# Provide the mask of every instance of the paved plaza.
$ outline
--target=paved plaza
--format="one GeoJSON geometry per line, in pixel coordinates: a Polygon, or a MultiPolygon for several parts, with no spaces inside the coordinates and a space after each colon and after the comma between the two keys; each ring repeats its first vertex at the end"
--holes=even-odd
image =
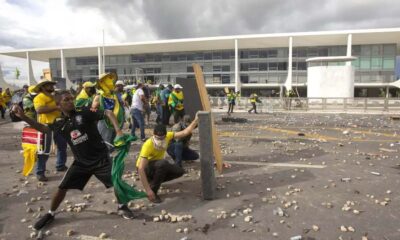
{"type": "MultiPolygon", "coordinates": [[[[160,196],[165,201],[160,204],[152,204],[146,199],[131,202],[130,206],[139,216],[133,220],[125,220],[115,214],[117,209],[112,190],[107,190],[97,179],[92,178],[83,192],[70,191],[61,206],[54,222],[42,232],[44,239],[98,239],[101,234],[110,239],[311,239],[400,240],[400,196],[399,192],[400,172],[399,150],[400,142],[400,121],[391,119],[390,115],[288,113],[260,114],[234,113],[232,121],[222,121],[223,113],[217,113],[215,119],[224,159],[231,164],[231,168],[225,169],[222,175],[216,174],[218,187],[217,199],[210,201],[202,200],[199,161],[183,164],[188,173],[179,179],[165,184],[160,196]],[[247,118],[247,123],[234,122],[239,118],[247,118]]],[[[23,163],[20,142],[20,130],[17,125],[6,121],[0,123],[0,174],[2,181],[0,188],[0,239],[30,239],[33,231],[29,227],[49,209],[51,195],[64,175],[55,172],[55,155],[48,162],[49,182],[40,185],[33,175],[25,178],[20,174],[23,163]]],[[[141,189],[141,184],[135,171],[135,160],[141,145],[135,142],[131,149],[126,164],[125,180],[141,189]]],[[[199,149],[197,129],[193,137],[191,148],[199,149]]],[[[69,152],[68,164],[72,163],[72,153],[69,152]]]]}

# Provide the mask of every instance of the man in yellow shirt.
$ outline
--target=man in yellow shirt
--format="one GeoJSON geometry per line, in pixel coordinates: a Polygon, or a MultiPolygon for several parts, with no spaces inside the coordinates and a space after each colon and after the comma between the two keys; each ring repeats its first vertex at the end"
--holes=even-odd
{"type": "MultiPolygon", "coordinates": [[[[37,118],[39,123],[46,125],[52,124],[55,120],[61,116],[60,108],[57,106],[55,98],[53,95],[54,91],[55,91],[54,86],[56,82],[48,80],[42,80],[40,83],[39,82],[33,90],[39,94],[34,98],[34,107],[37,113],[37,118]]],[[[46,163],[49,157],[53,133],[45,133],[44,136],[44,142],[41,149],[38,149],[38,160],[36,164],[36,176],[39,181],[47,181],[48,179],[45,175],[46,167],[46,163]]],[[[66,150],[67,144],[65,140],[62,136],[58,134],[54,134],[53,138],[57,147],[57,154],[56,169],[60,172],[65,171],[68,169],[65,165],[67,157],[66,150]]]]}
{"type": "Polygon", "coordinates": [[[174,87],[174,89],[169,96],[168,103],[169,106],[172,113],[174,117],[174,124],[176,124],[182,119],[185,114],[184,105],[183,106],[184,97],[182,89],[183,89],[181,85],[179,84],[175,84],[174,87]]]}
{"type": "Polygon", "coordinates": [[[11,92],[9,88],[5,88],[7,89],[3,92],[3,98],[5,102],[7,108],[8,107],[9,109],[11,102],[12,96],[11,92]]]}
{"type": "Polygon", "coordinates": [[[5,119],[6,104],[5,100],[3,96],[3,90],[0,86],[0,110],[2,119],[5,119]]]}
{"type": "Polygon", "coordinates": [[[179,166],[164,159],[167,148],[172,139],[181,139],[191,134],[193,130],[197,125],[198,120],[197,115],[194,120],[187,128],[182,131],[176,132],[166,132],[166,125],[160,124],[156,125],[153,132],[153,136],[144,143],[136,163],[138,170],[140,179],[150,201],[157,203],[163,202],[157,194],[157,193],[162,183],[168,181],[181,177],[184,173],[184,169],[179,166]]]}

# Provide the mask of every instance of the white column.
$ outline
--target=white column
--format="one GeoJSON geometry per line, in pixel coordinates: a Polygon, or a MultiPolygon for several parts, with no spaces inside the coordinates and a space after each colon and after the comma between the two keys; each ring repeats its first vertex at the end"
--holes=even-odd
{"type": "Polygon", "coordinates": [[[29,86],[37,84],[36,80],[35,80],[33,72],[32,63],[30,57],[29,52],[26,52],[27,65],[28,71],[27,77],[28,83],[29,86]]]}
{"type": "Polygon", "coordinates": [[[286,91],[288,91],[292,90],[292,55],[293,41],[293,37],[289,37],[289,45],[288,62],[288,73],[287,78],[285,84],[286,91]]]}
{"type": "Polygon", "coordinates": [[[67,91],[68,90],[73,86],[73,83],[70,81],[67,70],[67,66],[65,58],[63,49],[60,49],[61,68],[61,77],[65,79],[66,87],[67,91]]]}
{"type": "Polygon", "coordinates": [[[241,91],[241,85],[239,73],[239,64],[238,47],[238,41],[239,40],[235,39],[235,92],[241,91]]]}
{"type": "MultiPolygon", "coordinates": [[[[352,34],[348,34],[347,41],[347,52],[346,56],[349,57],[351,57],[352,53],[352,34]]],[[[351,66],[351,61],[347,61],[349,62],[346,62],[346,66],[351,66]]]]}
{"type": "Polygon", "coordinates": [[[98,47],[98,72],[99,78],[100,76],[103,72],[103,66],[102,68],[103,63],[102,58],[102,54],[101,47],[98,47]]]}

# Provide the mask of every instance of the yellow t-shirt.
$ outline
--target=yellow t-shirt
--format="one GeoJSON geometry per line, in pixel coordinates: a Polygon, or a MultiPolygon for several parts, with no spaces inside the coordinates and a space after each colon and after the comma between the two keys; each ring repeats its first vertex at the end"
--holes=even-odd
{"type": "Polygon", "coordinates": [[[2,93],[4,102],[7,103],[11,100],[12,96],[9,94],[6,93],[8,92],[4,92],[2,93]]]}
{"type": "MultiPolygon", "coordinates": [[[[55,107],[56,103],[54,97],[48,96],[43,93],[39,93],[34,99],[34,108],[37,109],[40,107],[46,106],[51,107],[55,107]]],[[[38,114],[38,122],[44,124],[49,124],[53,123],[55,119],[61,116],[61,112],[59,111],[53,111],[53,112],[41,114],[38,114]]]]}
{"type": "Polygon", "coordinates": [[[6,104],[5,99],[4,99],[2,94],[0,94],[0,106],[4,108],[6,107],[6,104]]]}
{"type": "MultiPolygon", "coordinates": [[[[139,167],[141,157],[143,157],[147,159],[149,161],[161,160],[164,159],[165,154],[166,150],[159,150],[155,149],[152,141],[150,137],[143,145],[141,149],[140,154],[138,158],[136,163],[136,167],[139,167]]],[[[166,140],[168,146],[170,142],[174,137],[174,132],[167,132],[165,140],[166,140]]]]}

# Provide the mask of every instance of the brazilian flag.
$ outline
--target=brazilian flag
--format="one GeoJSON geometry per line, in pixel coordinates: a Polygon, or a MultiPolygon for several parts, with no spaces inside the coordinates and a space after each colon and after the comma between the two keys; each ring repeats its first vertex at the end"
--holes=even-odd
{"type": "MultiPolygon", "coordinates": [[[[100,108],[101,110],[108,109],[113,109],[113,112],[115,116],[116,117],[120,128],[122,128],[124,121],[124,115],[125,115],[123,106],[120,105],[118,98],[115,94],[112,94],[112,95],[108,97],[101,95],[100,96],[100,108]]],[[[105,121],[108,128],[112,129],[114,128],[111,122],[108,118],[105,118],[105,121]]]]}
{"type": "Polygon", "coordinates": [[[113,160],[112,173],[112,180],[115,192],[120,203],[125,204],[132,200],[148,197],[145,192],[138,191],[133,187],[128,184],[122,180],[122,176],[124,171],[125,163],[125,158],[127,157],[131,144],[131,142],[137,140],[137,137],[132,136],[127,134],[122,135],[124,136],[116,137],[114,141],[114,145],[117,151],[117,153],[113,160]]]}

